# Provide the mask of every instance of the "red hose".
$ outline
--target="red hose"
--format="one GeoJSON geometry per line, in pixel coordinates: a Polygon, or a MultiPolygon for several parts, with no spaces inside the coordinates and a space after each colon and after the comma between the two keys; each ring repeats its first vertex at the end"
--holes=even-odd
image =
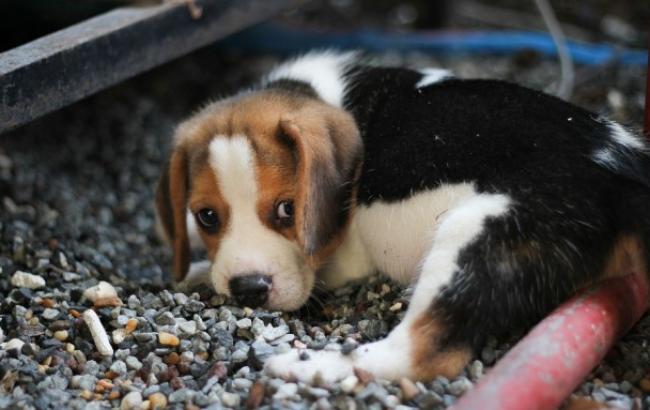
{"type": "Polygon", "coordinates": [[[595,288],[584,291],[563,304],[540,323],[499,361],[473,389],[468,392],[452,407],[456,410],[488,410],[492,409],[511,410],[557,409],[561,404],[602,359],[617,339],[628,331],[648,307],[649,286],[646,277],[641,274],[631,274],[623,277],[607,279],[595,288]]]}

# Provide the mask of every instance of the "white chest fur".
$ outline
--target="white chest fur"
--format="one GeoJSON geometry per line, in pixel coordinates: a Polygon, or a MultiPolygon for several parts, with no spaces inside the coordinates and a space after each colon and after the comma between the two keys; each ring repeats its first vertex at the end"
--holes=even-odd
{"type": "Polygon", "coordinates": [[[361,206],[357,208],[346,239],[334,255],[325,272],[324,279],[329,286],[337,286],[350,279],[357,278],[376,270],[400,282],[408,283],[418,274],[424,257],[431,249],[436,228],[444,216],[445,212],[476,194],[473,184],[443,185],[434,190],[428,190],[417,193],[405,200],[390,203],[376,202],[368,206],[361,206]]]}

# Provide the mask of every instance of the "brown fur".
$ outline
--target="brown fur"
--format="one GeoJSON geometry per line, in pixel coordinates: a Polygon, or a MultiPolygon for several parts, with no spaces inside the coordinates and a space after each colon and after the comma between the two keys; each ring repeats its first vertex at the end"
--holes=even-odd
{"type": "Polygon", "coordinates": [[[411,359],[411,375],[414,379],[424,381],[431,380],[438,376],[444,376],[450,378],[456,377],[471,358],[471,349],[459,347],[453,349],[439,350],[438,345],[438,341],[444,332],[444,325],[437,320],[430,314],[425,312],[419,318],[415,320],[410,329],[412,354],[411,359]]]}
{"type": "Polygon", "coordinates": [[[199,228],[199,233],[206,246],[207,253],[209,258],[214,258],[224,231],[228,228],[230,212],[228,204],[224,201],[219,189],[217,178],[212,169],[208,166],[206,160],[206,164],[195,171],[191,184],[191,192],[188,204],[189,209],[194,214],[205,208],[209,208],[215,210],[219,216],[220,225],[219,230],[215,233],[207,233],[199,228]]]}
{"type": "MultiPolygon", "coordinates": [[[[291,240],[296,240],[305,251],[306,258],[312,267],[318,266],[340,243],[350,212],[341,212],[341,207],[351,207],[354,183],[361,159],[361,142],[355,122],[350,115],[319,100],[272,90],[266,91],[213,103],[179,126],[175,136],[175,145],[168,172],[162,174],[157,193],[157,210],[166,235],[172,244],[174,252],[174,280],[183,280],[189,265],[189,245],[185,223],[185,202],[194,213],[205,207],[217,210],[222,225],[220,231],[227,225],[229,210],[218,189],[218,182],[207,161],[209,142],[217,135],[223,136],[244,135],[250,140],[256,156],[256,176],[260,194],[257,205],[258,215],[263,223],[291,240]],[[275,220],[275,209],[279,200],[294,200],[295,227],[279,226],[275,220]]],[[[201,233],[210,258],[214,257],[219,245],[219,234],[201,233]]]]}
{"type": "Polygon", "coordinates": [[[643,273],[647,274],[647,262],[645,256],[644,245],[642,240],[638,235],[626,234],[619,237],[615,243],[608,257],[603,270],[602,277],[612,277],[625,275],[631,273],[643,273]]]}

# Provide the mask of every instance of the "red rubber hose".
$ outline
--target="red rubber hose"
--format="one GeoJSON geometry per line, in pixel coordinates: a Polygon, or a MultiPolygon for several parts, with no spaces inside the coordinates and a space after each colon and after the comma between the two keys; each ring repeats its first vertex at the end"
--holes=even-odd
{"type": "Polygon", "coordinates": [[[639,319],[648,307],[649,285],[644,274],[631,274],[623,277],[607,279],[594,288],[582,292],[563,304],[541,322],[500,360],[473,389],[469,391],[452,407],[456,410],[488,410],[492,409],[511,410],[557,409],[561,404],[603,358],[617,339],[628,331],[639,319]]]}

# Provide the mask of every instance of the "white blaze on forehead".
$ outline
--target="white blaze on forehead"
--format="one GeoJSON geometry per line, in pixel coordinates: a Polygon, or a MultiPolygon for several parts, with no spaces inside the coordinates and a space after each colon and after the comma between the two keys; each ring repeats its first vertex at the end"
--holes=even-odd
{"type": "Polygon", "coordinates": [[[218,136],[212,140],[209,147],[210,153],[210,165],[217,175],[222,194],[231,207],[246,208],[255,207],[255,201],[257,193],[257,185],[255,175],[255,157],[251,145],[247,138],[243,136],[223,137],[218,136]]]}

